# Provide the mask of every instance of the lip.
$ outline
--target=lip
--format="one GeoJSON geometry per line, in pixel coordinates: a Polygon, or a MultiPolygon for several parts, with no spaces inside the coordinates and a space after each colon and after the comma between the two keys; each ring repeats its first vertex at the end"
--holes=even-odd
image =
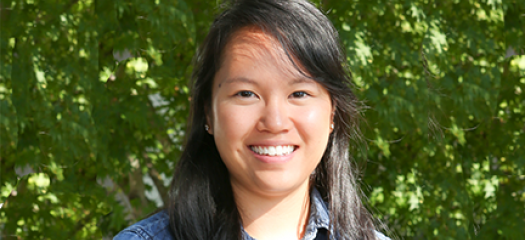
{"type": "Polygon", "coordinates": [[[247,145],[248,150],[253,154],[256,159],[264,163],[271,163],[269,164],[276,163],[274,164],[281,163],[285,163],[291,161],[293,158],[297,149],[299,149],[299,146],[292,144],[286,143],[282,144],[278,143],[274,143],[270,144],[255,144],[247,145]],[[282,146],[284,145],[291,145],[295,147],[294,151],[291,153],[287,155],[283,156],[273,156],[261,155],[251,150],[250,146],[282,146]]]}

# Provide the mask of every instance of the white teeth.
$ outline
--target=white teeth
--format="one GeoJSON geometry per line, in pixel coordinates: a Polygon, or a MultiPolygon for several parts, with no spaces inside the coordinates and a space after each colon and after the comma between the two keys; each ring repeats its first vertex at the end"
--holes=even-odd
{"type": "Polygon", "coordinates": [[[269,148],[268,146],[268,151],[270,156],[274,156],[276,155],[276,151],[275,147],[271,146],[269,148]]]}
{"type": "Polygon", "coordinates": [[[294,147],[292,146],[287,146],[287,151],[290,153],[294,151],[294,147]]]}
{"type": "Polygon", "coordinates": [[[276,155],[281,156],[283,155],[283,147],[282,146],[278,146],[274,149],[276,149],[276,155]]]}
{"type": "Polygon", "coordinates": [[[286,146],[251,146],[251,150],[261,155],[276,156],[282,156],[290,154],[294,151],[294,146],[288,145],[284,145],[286,146]]]}

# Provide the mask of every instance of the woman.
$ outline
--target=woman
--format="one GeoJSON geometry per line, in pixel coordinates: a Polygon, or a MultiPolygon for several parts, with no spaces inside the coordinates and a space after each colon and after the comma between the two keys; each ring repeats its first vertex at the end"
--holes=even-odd
{"type": "Polygon", "coordinates": [[[260,239],[388,239],[375,231],[371,217],[360,201],[359,192],[349,160],[349,138],[359,136],[357,125],[358,111],[355,98],[350,89],[349,75],[344,67],[345,57],[340,47],[337,32],[327,18],[311,4],[303,0],[242,0],[235,2],[215,20],[196,58],[193,87],[191,124],[186,147],[177,166],[171,188],[171,200],[166,209],[122,231],[115,239],[260,239]]]}

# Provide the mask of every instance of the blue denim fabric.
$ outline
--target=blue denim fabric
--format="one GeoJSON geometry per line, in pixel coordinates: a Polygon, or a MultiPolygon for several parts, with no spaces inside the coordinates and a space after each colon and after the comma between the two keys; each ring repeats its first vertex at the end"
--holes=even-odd
{"type": "MultiPolygon", "coordinates": [[[[163,239],[168,240],[174,240],[169,230],[169,217],[166,211],[162,211],[144,220],[140,221],[133,225],[121,231],[118,235],[114,237],[114,240],[159,240],[163,239]]],[[[328,240],[329,222],[329,217],[327,205],[323,200],[318,190],[314,188],[311,194],[311,203],[310,214],[303,240],[328,240]]],[[[242,228],[243,236],[243,240],[256,240],[250,236],[242,228]]],[[[382,234],[376,231],[377,240],[391,240],[382,234]]]]}

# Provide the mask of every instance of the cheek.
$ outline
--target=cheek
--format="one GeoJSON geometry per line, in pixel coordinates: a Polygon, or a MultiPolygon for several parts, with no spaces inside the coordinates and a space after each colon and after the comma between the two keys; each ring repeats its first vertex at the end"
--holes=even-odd
{"type": "Polygon", "coordinates": [[[328,130],[331,122],[332,122],[330,108],[330,106],[322,106],[324,105],[313,108],[306,108],[300,109],[296,114],[300,117],[296,119],[298,119],[304,127],[308,127],[308,129],[324,129],[328,130]]]}
{"type": "Polygon", "coordinates": [[[239,107],[224,105],[218,105],[215,110],[214,119],[214,134],[216,139],[216,143],[227,143],[230,145],[235,146],[249,131],[249,129],[252,124],[252,119],[254,114],[248,112],[247,109],[243,109],[239,107]]]}
{"type": "Polygon", "coordinates": [[[306,145],[311,146],[308,148],[316,152],[320,151],[323,152],[326,147],[329,135],[330,135],[330,125],[332,121],[331,116],[330,106],[321,105],[314,108],[305,108],[296,112],[296,124],[297,130],[301,136],[306,145]]]}

